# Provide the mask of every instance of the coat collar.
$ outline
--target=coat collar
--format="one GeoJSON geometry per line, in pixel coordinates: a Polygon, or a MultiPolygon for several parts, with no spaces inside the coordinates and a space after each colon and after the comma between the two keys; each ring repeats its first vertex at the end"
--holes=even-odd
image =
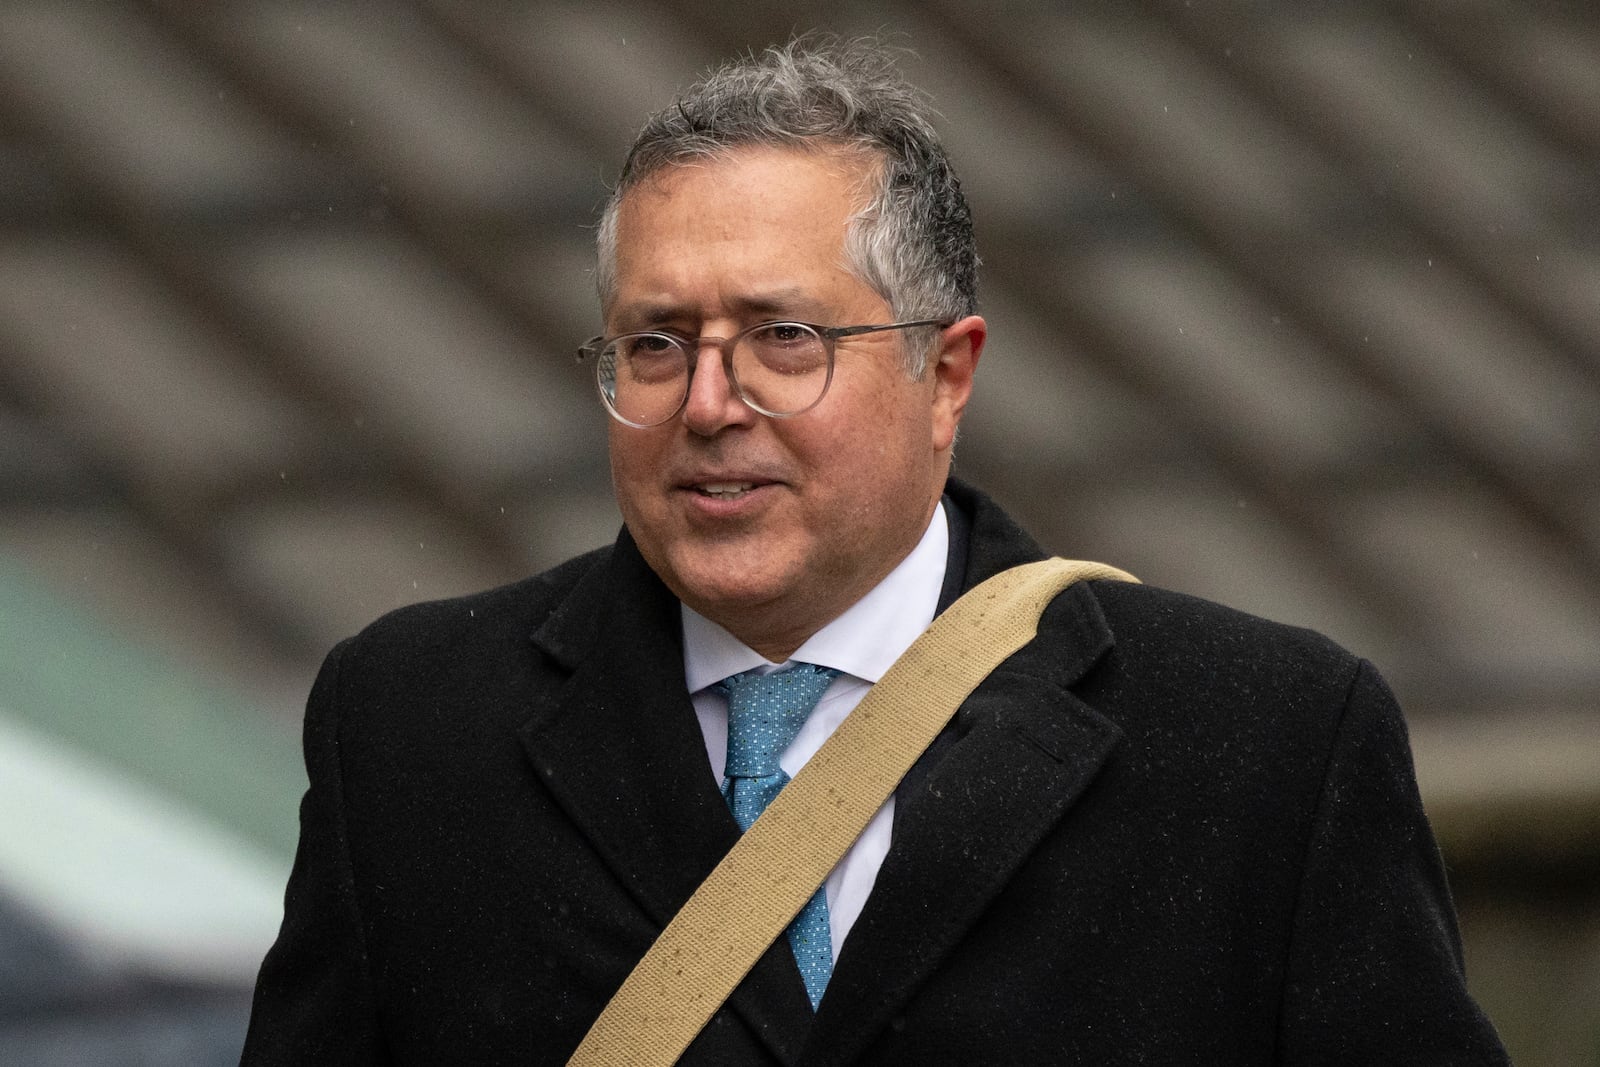
{"type": "MultiPolygon", "coordinates": [[[[1039,635],[980,685],[898,793],[894,840],[864,911],[847,939],[815,1024],[785,942],[779,937],[730,1001],[782,1063],[846,1063],[868,1045],[996,897],[1017,867],[1085,790],[1120,736],[1116,727],[1075,697],[1069,689],[1112,647],[1112,635],[1090,586],[1077,584],[1052,602],[1040,622],[1039,635]]],[[[560,690],[541,694],[521,737],[542,780],[651,919],[664,926],[739,835],[713,780],[684,682],[677,601],[650,570],[624,529],[607,560],[591,568],[533,637],[535,647],[572,675],[560,690]]],[[[984,494],[952,479],[946,494],[959,515],[950,553],[963,590],[1008,567],[1045,557],[1039,546],[984,494]]]]}

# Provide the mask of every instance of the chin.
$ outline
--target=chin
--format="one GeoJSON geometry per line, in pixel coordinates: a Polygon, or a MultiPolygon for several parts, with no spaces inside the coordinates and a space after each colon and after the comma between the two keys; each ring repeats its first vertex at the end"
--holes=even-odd
{"type": "Polygon", "coordinates": [[[679,598],[707,617],[719,621],[722,615],[758,609],[781,598],[784,583],[771,580],[766,576],[748,574],[729,574],[724,572],[710,574],[690,573],[677,575],[675,581],[679,598]]]}
{"type": "Polygon", "coordinates": [[[796,583],[788,568],[776,566],[770,556],[752,562],[744,553],[723,554],[696,552],[691,559],[672,559],[669,552],[666,570],[657,569],[679,598],[707,617],[720,622],[724,616],[759,609],[782,599],[796,583]]]}

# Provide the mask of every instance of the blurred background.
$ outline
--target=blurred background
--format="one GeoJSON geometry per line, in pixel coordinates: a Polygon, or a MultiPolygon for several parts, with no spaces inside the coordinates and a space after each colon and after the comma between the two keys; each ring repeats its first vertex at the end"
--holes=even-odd
{"type": "Polygon", "coordinates": [[[236,1062],[254,969],[275,931],[297,827],[300,705],[327,647],[392,606],[510,581],[614,536],[601,411],[574,347],[599,328],[591,277],[592,223],[636,126],[711,61],[810,28],[891,35],[938,106],[977,218],[990,338],[957,464],[1060,554],[1113,561],[1147,580],[1325,631],[1383,668],[1409,711],[1421,785],[1452,871],[1474,988],[1521,1065],[1600,1064],[1600,16],[1588,0],[978,2],[923,0],[221,2],[0,0],[0,1063],[199,1064],[236,1062]]]}

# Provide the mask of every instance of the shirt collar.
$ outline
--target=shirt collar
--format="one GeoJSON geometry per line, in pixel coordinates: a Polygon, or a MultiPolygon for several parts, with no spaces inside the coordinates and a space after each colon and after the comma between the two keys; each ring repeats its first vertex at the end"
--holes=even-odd
{"type": "MultiPolygon", "coordinates": [[[[848,609],[809,638],[787,662],[804,662],[834,668],[874,684],[930,624],[935,614],[948,557],[948,522],[941,500],[920,542],[883,580],[848,609]]],[[[684,664],[688,690],[692,694],[731,675],[758,668],[776,669],[771,663],[720,626],[684,605],[680,605],[684,639],[684,664]]]]}

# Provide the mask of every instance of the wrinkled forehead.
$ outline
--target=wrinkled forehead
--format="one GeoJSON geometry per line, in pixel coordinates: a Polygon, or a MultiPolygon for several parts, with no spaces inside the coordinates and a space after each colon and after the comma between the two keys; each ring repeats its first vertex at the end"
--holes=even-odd
{"type": "Polygon", "coordinates": [[[641,265],[659,266],[689,254],[718,256],[731,268],[749,255],[772,257],[775,232],[791,234],[794,257],[825,258],[828,265],[854,274],[845,247],[855,223],[872,212],[882,163],[875,154],[845,146],[773,146],[756,145],[704,154],[659,167],[630,184],[612,205],[601,229],[598,266],[602,311],[609,319],[625,277],[635,279],[641,265]]]}
{"type": "Polygon", "coordinates": [[[687,168],[713,167],[757,155],[766,155],[818,162],[834,167],[843,179],[870,186],[888,164],[886,154],[880,146],[825,138],[796,138],[782,140],[688,146],[673,155],[660,157],[624,176],[617,199],[622,200],[636,189],[670,181],[673,175],[687,168]]]}
{"type": "Polygon", "coordinates": [[[782,195],[780,190],[752,189],[732,181],[740,163],[764,157],[778,161],[817,167],[836,177],[854,206],[850,220],[871,209],[886,164],[880,152],[866,148],[834,142],[809,141],[796,144],[720,147],[661,164],[631,181],[610,206],[612,234],[615,245],[611,253],[631,238],[623,220],[641,205],[672,200],[690,180],[703,178],[717,184],[726,176],[722,191],[728,196],[751,198],[762,195],[782,195]]]}
{"type": "Polygon", "coordinates": [[[793,231],[798,245],[818,236],[818,227],[830,227],[841,241],[857,220],[872,211],[874,180],[882,171],[874,157],[858,150],[752,146],[693,157],[660,168],[630,184],[609,207],[600,229],[598,275],[603,305],[613,301],[619,271],[657,254],[659,245],[669,234],[690,235],[701,243],[712,233],[733,247],[745,239],[767,241],[774,226],[793,231]]]}

